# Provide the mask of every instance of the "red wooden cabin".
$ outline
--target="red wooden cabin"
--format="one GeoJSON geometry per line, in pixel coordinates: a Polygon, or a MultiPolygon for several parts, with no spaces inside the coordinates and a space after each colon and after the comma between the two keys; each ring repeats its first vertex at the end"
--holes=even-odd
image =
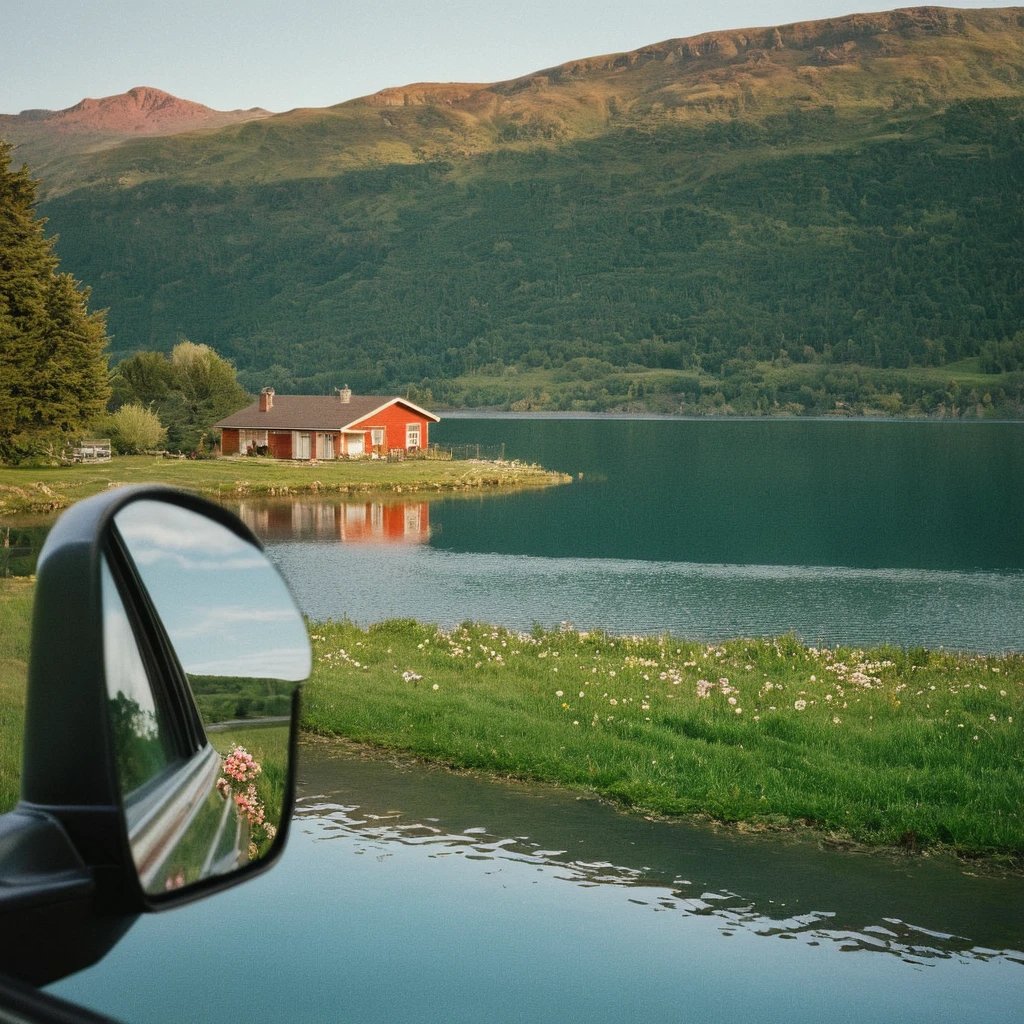
{"type": "Polygon", "coordinates": [[[221,450],[224,455],[245,454],[252,450],[263,450],[276,459],[327,460],[345,457],[385,456],[392,452],[413,451],[427,447],[429,423],[439,421],[439,417],[400,397],[354,396],[348,388],[340,389],[338,396],[277,396],[272,388],[265,388],[255,403],[214,424],[221,432],[221,450]]]}

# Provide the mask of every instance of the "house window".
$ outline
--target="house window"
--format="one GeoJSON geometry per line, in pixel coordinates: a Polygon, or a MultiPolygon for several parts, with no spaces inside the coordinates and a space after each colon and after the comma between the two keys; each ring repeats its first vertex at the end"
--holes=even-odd
{"type": "Polygon", "coordinates": [[[409,423],[406,429],[406,448],[410,450],[420,448],[420,423],[409,423]]]}
{"type": "Polygon", "coordinates": [[[293,458],[300,460],[307,460],[311,458],[311,441],[310,434],[305,432],[293,432],[293,458]]]}
{"type": "Polygon", "coordinates": [[[372,428],[370,432],[371,434],[371,443],[374,448],[382,448],[385,444],[385,432],[384,428],[372,428]]]}

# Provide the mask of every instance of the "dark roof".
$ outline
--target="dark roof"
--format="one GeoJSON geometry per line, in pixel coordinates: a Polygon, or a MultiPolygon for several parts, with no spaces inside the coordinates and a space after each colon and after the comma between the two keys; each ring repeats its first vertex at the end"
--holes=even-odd
{"type": "Polygon", "coordinates": [[[364,419],[372,413],[396,402],[437,422],[440,418],[404,398],[393,396],[352,396],[346,404],[337,396],[316,396],[274,395],[272,409],[265,412],[259,411],[259,400],[213,425],[219,428],[319,430],[339,430],[364,419]]]}

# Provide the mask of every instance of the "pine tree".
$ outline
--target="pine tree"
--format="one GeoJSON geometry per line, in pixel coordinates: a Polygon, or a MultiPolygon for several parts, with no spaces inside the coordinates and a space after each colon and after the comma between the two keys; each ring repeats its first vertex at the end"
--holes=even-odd
{"type": "Polygon", "coordinates": [[[56,456],[102,414],[109,394],[105,349],[108,341],[103,312],[88,313],[89,289],[58,269],[59,263],[53,251],[54,239],[44,237],[44,220],[35,215],[36,185],[26,167],[13,171],[10,166],[11,145],[0,141],[0,459],[17,462],[33,456],[56,456]]]}

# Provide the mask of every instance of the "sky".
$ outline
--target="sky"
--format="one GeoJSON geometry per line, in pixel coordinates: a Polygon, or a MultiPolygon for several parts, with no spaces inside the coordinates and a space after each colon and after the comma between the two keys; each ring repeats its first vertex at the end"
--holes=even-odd
{"type": "MultiPolygon", "coordinates": [[[[0,113],[12,114],[31,108],[63,109],[86,97],[100,98],[146,84],[223,111],[258,106],[277,112],[301,106],[323,107],[392,87],[418,82],[494,82],[516,77],[579,58],[634,49],[653,42],[710,31],[787,23],[888,8],[855,0],[729,0],[700,4],[666,0],[527,0],[504,4],[491,0],[391,0],[386,4],[338,0],[177,0],[156,4],[140,0],[38,0],[33,4],[0,0],[0,113]]],[[[986,7],[994,3],[961,1],[960,7],[986,7]]]]}

